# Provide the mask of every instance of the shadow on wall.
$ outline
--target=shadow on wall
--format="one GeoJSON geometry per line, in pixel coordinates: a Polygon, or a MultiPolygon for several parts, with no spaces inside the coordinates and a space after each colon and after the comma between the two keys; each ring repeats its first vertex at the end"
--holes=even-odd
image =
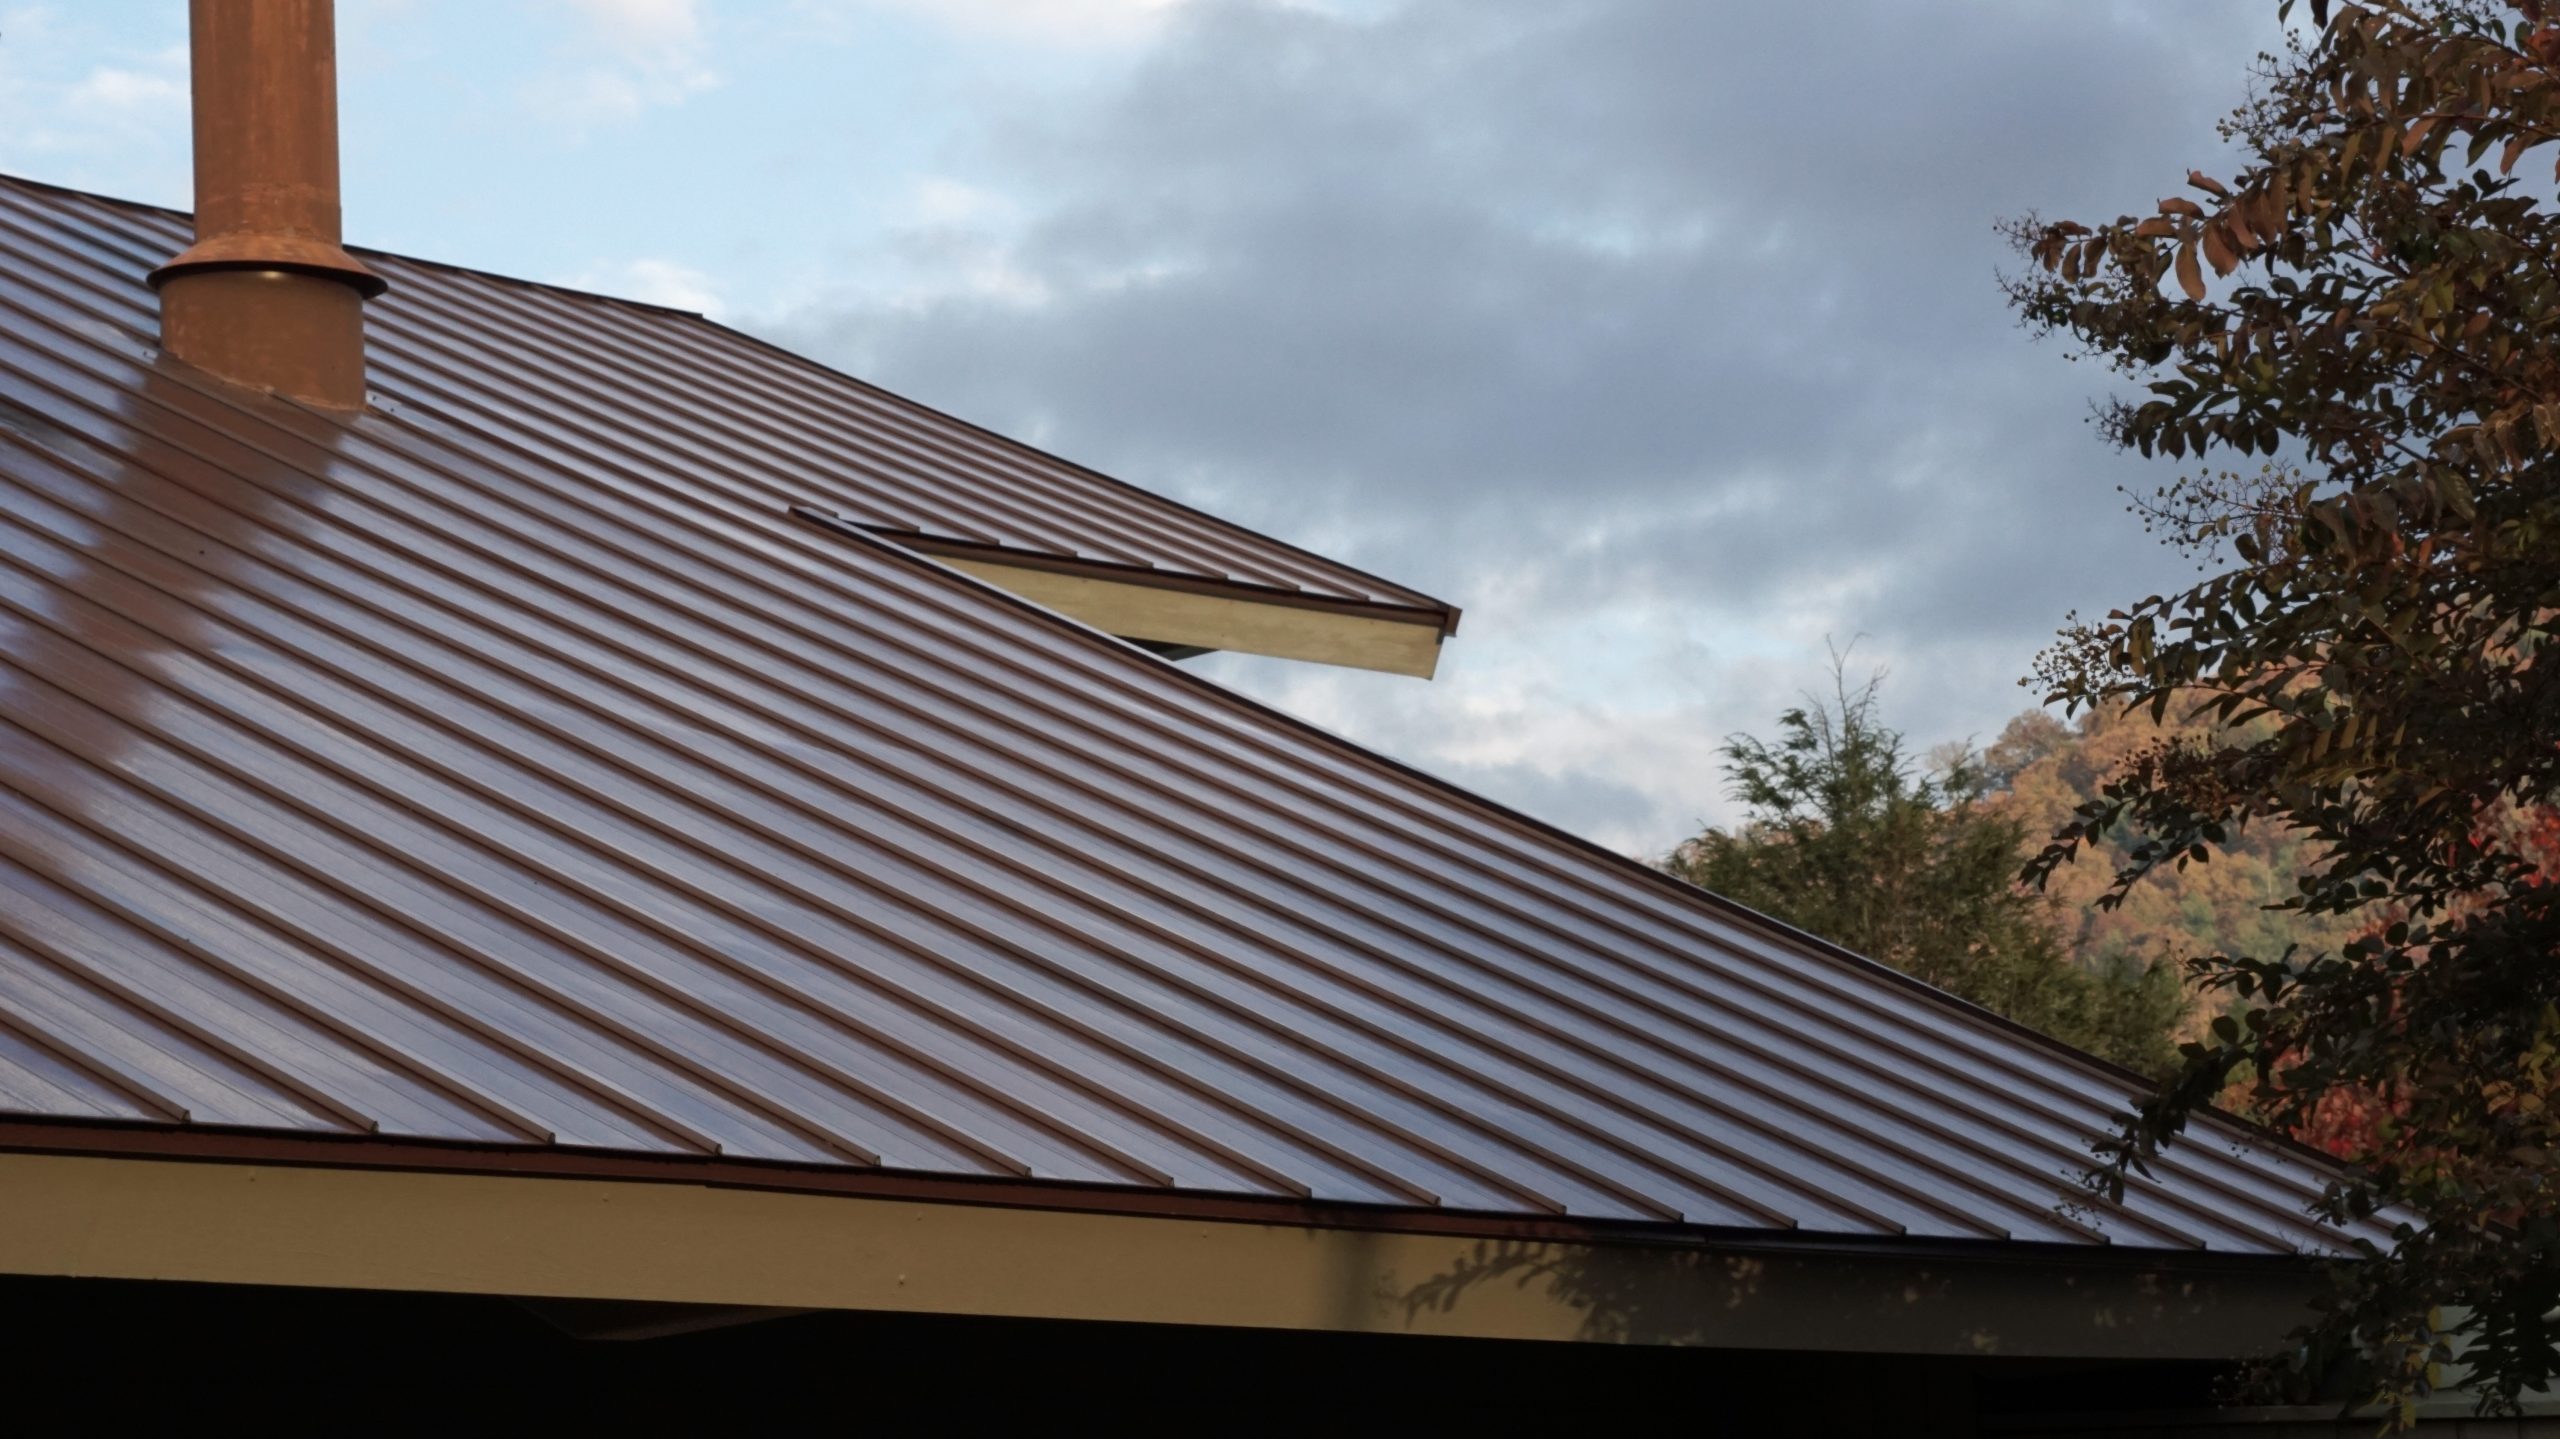
{"type": "Polygon", "coordinates": [[[1549,1299],[1581,1315],[1579,1338],[1589,1342],[1653,1345],[1696,1345],[1722,1341],[1727,1327],[1714,1319],[1746,1311],[1760,1296],[1769,1261],[1749,1256],[1701,1251],[1606,1251],[1518,1241],[1481,1242],[1448,1271],[1431,1276],[1396,1296],[1409,1320],[1429,1311],[1451,1312],[1477,1287],[1506,1283],[1518,1289],[1540,1288],[1549,1299]]]}
{"type": "Polygon", "coordinates": [[[1407,1331],[1482,1330],[1488,1318],[1514,1331],[1602,1344],[2006,1357],[2224,1362],[2279,1352],[2325,1288],[2319,1269],[2299,1260],[2116,1253],[2053,1254],[2011,1246],[1964,1254],[1885,1249],[1822,1252],[1485,1240],[1466,1247],[1417,1282],[1381,1267],[1371,1282],[1382,1321],[1407,1331]]]}

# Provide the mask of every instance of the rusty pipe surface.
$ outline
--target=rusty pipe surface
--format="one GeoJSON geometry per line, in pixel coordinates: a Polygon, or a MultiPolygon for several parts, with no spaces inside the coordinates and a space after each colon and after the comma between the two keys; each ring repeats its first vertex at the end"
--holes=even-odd
{"type": "Polygon", "coordinates": [[[342,249],[333,0],[190,0],[196,242],[149,277],[161,295],[163,344],[169,354],[237,383],[340,409],[362,408],[365,396],[362,301],[387,287],[383,279],[342,249]]]}

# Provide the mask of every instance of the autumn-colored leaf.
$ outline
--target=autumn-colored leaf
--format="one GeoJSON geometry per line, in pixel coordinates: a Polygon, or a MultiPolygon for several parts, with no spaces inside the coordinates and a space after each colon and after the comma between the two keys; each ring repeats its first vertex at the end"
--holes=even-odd
{"type": "Polygon", "coordinates": [[[2208,294],[2197,258],[2197,242],[2191,239],[2179,246],[2175,263],[2176,276],[2181,290],[2189,300],[2201,302],[2208,294]]]}
{"type": "Polygon", "coordinates": [[[2337,1182],[2340,1215],[2406,1210],[2412,1236],[2340,1268],[2338,1302],[2297,1341],[2364,1365],[2391,1404],[2424,1379],[2395,1336],[2430,1335],[2444,1313],[2484,1396],[2540,1383],[2550,1370],[2549,1296],[2560,1291],[2560,1249],[2528,1237],[2517,1216],[2551,1213],[2560,1136],[2560,976],[2518,959],[2560,954],[2560,762],[2550,716],[2552,605],[2560,574],[2560,206],[2546,187],[2501,180],[2560,129],[2560,35],[2547,0],[2321,0],[2233,125],[2220,188],[2187,171],[2187,194],[2111,231],[2121,263],[2157,286],[2067,288],[2044,273],[2014,291],[2031,326],[2064,334],[2146,386],[2100,416],[2103,434],[2130,451],[2187,462],[2189,473],[2134,508],[2185,543],[2206,572],[2187,588],[2067,637],[2037,668],[2052,703],[2160,712],[2172,692],[2257,728],[2127,758],[2098,801],[2058,824],[2028,873],[2042,884],[2102,839],[2115,852],[2089,908],[2117,915],[2179,864],[2212,855],[2183,882],[2226,869],[2227,837],[2249,826],[2298,826],[2319,857],[2279,897],[2295,912],[2369,921],[2353,941],[2297,954],[2249,940],[2194,960],[2195,979],[2256,1008],[2190,1052],[2188,1069],[2107,1140],[2098,1187],[2135,1172],[2243,1067],[2254,1118],[2324,1138],[2360,1164],[2337,1182]],[[2246,261],[2250,277],[2214,304],[2212,280],[2246,261]],[[2230,472],[2237,458],[2276,459],[2257,477],[2230,472]]]}
{"type": "Polygon", "coordinates": [[[2248,204],[2242,203],[2233,205],[2226,210],[2223,220],[2231,238],[2243,252],[2254,251],[2259,245],[2259,239],[2252,231],[2247,219],[2248,204]]]}
{"type": "MultiPolygon", "coordinates": [[[[2223,225],[2216,223],[2205,226],[2201,233],[2201,246],[2205,257],[2217,275],[2229,275],[2239,264],[2239,255],[2225,234],[2223,225]]],[[[2200,294],[2190,292],[2190,298],[2201,298],[2200,294]]]]}

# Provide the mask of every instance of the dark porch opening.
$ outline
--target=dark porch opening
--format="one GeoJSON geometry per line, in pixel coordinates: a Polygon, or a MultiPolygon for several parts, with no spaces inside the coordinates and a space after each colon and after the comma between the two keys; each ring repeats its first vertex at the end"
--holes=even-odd
{"type": "MultiPolygon", "coordinates": [[[[1957,1435],[2009,1428],[2025,1414],[2176,1409],[2207,1404],[2216,1375],[2205,1365],[1620,1347],[893,1314],[809,1313],[639,1340],[578,1339],[525,1304],[504,1298],[73,1279],[0,1278],[10,1379],[29,1405],[79,1404],[89,1417],[207,1421],[360,1411],[371,1422],[500,1423],[533,1407],[583,1424],[766,1426],[793,1415],[832,1427],[886,1419],[948,1427],[1063,1425],[1229,1432],[1281,1425],[1330,1432],[1437,1427],[1444,1422],[1558,1423],[1568,1432],[1681,1432],[1706,1435],[1957,1435]]],[[[673,1322],[715,1317],[669,1307],[673,1322]]]]}

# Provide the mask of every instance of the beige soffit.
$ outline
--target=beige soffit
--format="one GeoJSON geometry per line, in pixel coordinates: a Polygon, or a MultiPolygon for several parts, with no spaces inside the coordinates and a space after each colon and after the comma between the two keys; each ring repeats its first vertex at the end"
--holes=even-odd
{"type": "Polygon", "coordinates": [[[1442,634],[1435,626],[1191,592],[946,556],[942,562],[1046,607],[1123,638],[1168,645],[1273,656],[1430,678],[1435,669],[1442,634]]]}
{"type": "Polygon", "coordinates": [[[2216,1358],[2263,1350],[2301,1320],[2316,1278],[2298,1267],[2099,1264],[1725,1253],[1688,1246],[1555,1243],[711,1187],[693,1184],[0,1152],[0,1273],[726,1305],[1016,1316],[1359,1332],[1874,1352],[2216,1358]]]}
{"type": "Polygon", "coordinates": [[[889,540],[1036,604],[1123,639],[1190,650],[1232,651],[1431,678],[1442,642],[1455,629],[1455,611],[1346,600],[1141,567],[1044,554],[850,522],[822,508],[798,506],[792,513],[814,524],[889,540]]]}

